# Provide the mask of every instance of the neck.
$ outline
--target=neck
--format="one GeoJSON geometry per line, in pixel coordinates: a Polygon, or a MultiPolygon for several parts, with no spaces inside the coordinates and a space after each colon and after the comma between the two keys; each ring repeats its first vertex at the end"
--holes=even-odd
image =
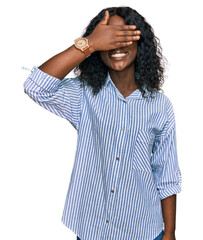
{"type": "Polygon", "coordinates": [[[125,69],[122,71],[116,71],[112,69],[109,69],[109,73],[111,78],[115,85],[118,89],[124,89],[122,90],[128,89],[126,90],[136,89],[138,88],[138,84],[136,84],[135,73],[134,67],[130,69],[125,69]]]}

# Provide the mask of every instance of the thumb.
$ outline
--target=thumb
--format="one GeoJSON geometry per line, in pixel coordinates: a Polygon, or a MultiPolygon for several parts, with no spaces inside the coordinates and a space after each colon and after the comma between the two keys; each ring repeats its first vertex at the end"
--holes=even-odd
{"type": "Polygon", "coordinates": [[[100,22],[100,24],[104,24],[107,25],[109,18],[109,11],[107,10],[106,9],[105,14],[103,18],[100,22]]]}

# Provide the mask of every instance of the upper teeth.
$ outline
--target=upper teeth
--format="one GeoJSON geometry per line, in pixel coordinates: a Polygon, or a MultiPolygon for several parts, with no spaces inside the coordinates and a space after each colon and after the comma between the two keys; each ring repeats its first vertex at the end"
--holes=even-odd
{"type": "Polygon", "coordinates": [[[121,57],[126,55],[126,53],[118,53],[111,55],[111,57],[121,57]]]}

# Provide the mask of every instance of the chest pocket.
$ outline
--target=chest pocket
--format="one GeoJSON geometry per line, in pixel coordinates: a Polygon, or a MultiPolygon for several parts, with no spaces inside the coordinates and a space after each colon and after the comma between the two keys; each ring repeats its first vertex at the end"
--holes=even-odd
{"type": "Polygon", "coordinates": [[[141,129],[141,130],[138,131],[135,143],[135,145],[132,160],[132,166],[133,170],[138,171],[140,171],[151,172],[150,157],[151,157],[153,142],[153,134],[146,130],[141,129]]]}

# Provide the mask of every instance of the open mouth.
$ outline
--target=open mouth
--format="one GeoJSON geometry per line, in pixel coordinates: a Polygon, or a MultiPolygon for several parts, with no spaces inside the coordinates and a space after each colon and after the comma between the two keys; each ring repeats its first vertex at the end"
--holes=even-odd
{"type": "Polygon", "coordinates": [[[108,54],[109,58],[116,60],[121,60],[125,58],[128,54],[128,52],[118,52],[116,53],[112,53],[108,54]]]}

